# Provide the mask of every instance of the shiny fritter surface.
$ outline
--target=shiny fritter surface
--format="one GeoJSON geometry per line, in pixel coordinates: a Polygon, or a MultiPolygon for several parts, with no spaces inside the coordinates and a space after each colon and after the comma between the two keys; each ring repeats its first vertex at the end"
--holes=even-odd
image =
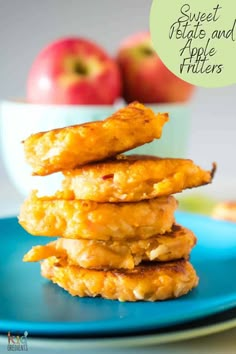
{"type": "Polygon", "coordinates": [[[229,201],[227,202],[221,202],[216,205],[213,210],[212,213],[213,218],[221,220],[231,221],[232,222],[236,222],[236,201],[229,201]]]}
{"type": "Polygon", "coordinates": [[[144,201],[137,203],[99,203],[87,200],[72,200],[56,199],[52,197],[37,197],[36,193],[32,193],[30,197],[24,202],[21,208],[19,218],[19,222],[27,231],[33,235],[54,236],[61,236],[67,238],[78,239],[88,239],[107,240],[111,239],[118,240],[134,238],[138,238],[145,239],[159,233],[164,233],[170,230],[174,222],[174,212],[177,207],[177,201],[171,196],[144,201]]]}
{"type": "Polygon", "coordinates": [[[169,261],[188,257],[191,250],[196,243],[196,236],[188,229],[178,225],[174,225],[171,232],[156,236],[143,240],[114,241],[81,240],[63,239],[59,239],[44,246],[34,246],[24,257],[23,261],[35,262],[53,256],[59,257],[66,259],[67,265],[77,265],[86,268],[100,269],[117,268],[132,269],[144,260],[157,261],[169,261]]]}
{"type": "Polygon", "coordinates": [[[56,257],[51,257],[41,262],[41,269],[42,275],[66,290],[72,295],[81,297],[90,296],[90,297],[101,296],[107,299],[117,299],[120,301],[135,301],[140,300],[151,301],[162,300],[179,297],[187,293],[198,284],[198,278],[194,269],[188,261],[184,260],[180,260],[172,262],[159,263],[151,262],[140,265],[131,270],[99,270],[85,269],[81,267],[69,265],[56,257]]]}
{"type": "Polygon", "coordinates": [[[168,120],[168,113],[155,114],[152,110],[137,102],[135,102],[119,110],[110,117],[105,120],[57,129],[32,135],[24,141],[24,150],[27,161],[31,166],[35,175],[46,175],[55,172],[68,169],[94,161],[98,161],[115,155],[151,141],[156,138],[160,138],[163,126],[168,120]]]}
{"type": "Polygon", "coordinates": [[[65,179],[62,184],[62,191],[61,195],[66,198],[70,198],[87,199],[102,202],[135,201],[168,195],[179,192],[187,188],[191,188],[210,183],[213,177],[216,166],[214,163],[212,171],[207,171],[194,164],[193,160],[172,158],[160,158],[151,156],[133,155],[129,156],[119,155],[115,159],[88,165],[72,170],[64,172],[65,179]]]}

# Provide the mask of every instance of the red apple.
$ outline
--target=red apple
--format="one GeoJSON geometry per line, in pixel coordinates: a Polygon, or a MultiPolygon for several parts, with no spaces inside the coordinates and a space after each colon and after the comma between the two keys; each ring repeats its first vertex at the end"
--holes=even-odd
{"type": "Polygon", "coordinates": [[[121,81],[120,72],[117,64],[114,59],[110,58],[101,47],[86,39],[82,38],[65,38],[52,43],[41,52],[34,61],[28,76],[27,89],[27,98],[29,102],[44,104],[70,104],[93,105],[107,105],[112,104],[121,95],[121,81]]]}
{"type": "Polygon", "coordinates": [[[187,101],[190,97],[194,88],[192,85],[182,80],[173,74],[162,62],[153,48],[149,32],[142,32],[128,37],[120,46],[117,57],[117,61],[120,67],[123,81],[123,95],[126,101],[129,102],[136,100],[145,103],[156,103],[179,102],[187,101]]]}

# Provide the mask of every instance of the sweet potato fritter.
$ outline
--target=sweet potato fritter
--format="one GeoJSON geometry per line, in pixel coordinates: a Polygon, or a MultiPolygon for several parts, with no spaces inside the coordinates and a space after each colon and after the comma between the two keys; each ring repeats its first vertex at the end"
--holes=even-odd
{"type": "Polygon", "coordinates": [[[163,263],[149,262],[138,266],[131,270],[97,270],[87,269],[77,266],[68,265],[65,261],[61,260],[56,257],[51,257],[41,262],[41,267],[42,275],[66,290],[72,295],[81,297],[90,296],[90,297],[101,296],[108,299],[117,299],[120,301],[135,301],[140,300],[153,301],[179,297],[187,293],[198,284],[198,278],[194,269],[188,261],[184,260],[163,263]]]}
{"type": "Polygon", "coordinates": [[[236,201],[227,201],[223,202],[219,202],[214,208],[212,212],[212,217],[216,219],[229,221],[234,222],[236,222],[236,201]]]}
{"type": "Polygon", "coordinates": [[[87,199],[99,202],[114,202],[135,201],[168,195],[179,192],[187,188],[191,188],[210,183],[212,179],[216,168],[214,164],[212,171],[206,171],[195,165],[193,161],[188,159],[166,158],[160,158],[152,156],[134,155],[129,156],[119,155],[114,159],[94,164],[90,164],[73,170],[65,171],[64,174],[65,178],[62,184],[62,192],[61,196],[68,198],[87,199]]]}
{"type": "Polygon", "coordinates": [[[174,212],[177,207],[177,201],[171,196],[144,201],[137,203],[99,203],[87,200],[67,200],[44,197],[38,198],[35,192],[23,203],[20,211],[19,220],[20,224],[32,235],[54,236],[61,236],[66,238],[79,239],[88,239],[107,240],[111,239],[118,240],[134,238],[139,238],[144,239],[159,233],[163,233],[170,230],[174,222],[174,212]]]}
{"type": "Polygon", "coordinates": [[[93,161],[98,161],[118,154],[118,153],[126,151],[161,137],[163,125],[168,121],[168,113],[155,114],[152,110],[137,102],[135,102],[119,110],[110,117],[105,120],[67,127],[39,133],[32,135],[24,141],[24,148],[27,161],[32,167],[34,175],[45,175],[62,170],[71,169],[77,166],[83,165],[93,161]]]}
{"type": "Polygon", "coordinates": [[[65,239],[61,238],[44,246],[34,246],[24,257],[23,261],[33,262],[42,260],[52,256],[60,257],[66,259],[68,265],[77,265],[86,268],[100,269],[117,268],[132,269],[141,262],[146,260],[155,261],[169,261],[184,258],[188,258],[190,251],[196,242],[196,238],[192,231],[178,225],[174,225],[171,232],[156,236],[143,240],[111,241],[83,240],[79,240],[65,239]]]}

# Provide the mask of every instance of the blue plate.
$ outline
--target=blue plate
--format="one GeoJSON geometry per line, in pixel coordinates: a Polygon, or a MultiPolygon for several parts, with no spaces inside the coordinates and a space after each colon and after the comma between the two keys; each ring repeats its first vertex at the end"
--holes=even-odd
{"type": "Polygon", "coordinates": [[[9,331],[17,333],[27,331],[30,335],[55,336],[62,336],[92,337],[131,334],[136,332],[162,329],[194,320],[232,308],[236,306],[236,224],[218,221],[202,216],[180,212],[176,214],[178,222],[192,229],[198,237],[198,243],[192,253],[191,260],[200,278],[200,285],[189,294],[179,299],[153,303],[144,302],[128,303],[123,303],[96,298],[78,298],[70,296],[62,289],[44,279],[40,275],[39,264],[22,263],[22,256],[34,245],[47,243],[50,238],[29,236],[18,224],[16,218],[0,219],[0,234],[1,246],[0,269],[0,333],[9,331]]]}

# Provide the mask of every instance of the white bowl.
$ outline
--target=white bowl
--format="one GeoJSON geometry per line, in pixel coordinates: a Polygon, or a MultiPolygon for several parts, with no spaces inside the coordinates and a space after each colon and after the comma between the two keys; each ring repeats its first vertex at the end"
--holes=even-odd
{"type": "Polygon", "coordinates": [[[62,175],[58,173],[49,176],[41,177],[31,176],[31,168],[27,165],[25,160],[22,141],[30,135],[34,133],[81,123],[95,121],[103,119],[107,117],[117,110],[119,104],[112,106],[86,106],[58,105],[45,105],[31,104],[23,102],[11,101],[5,101],[1,103],[1,121],[0,128],[1,134],[2,156],[7,173],[10,179],[20,193],[26,197],[32,189],[38,189],[41,194],[53,194],[60,186],[62,175]]]}
{"type": "MultiPolygon", "coordinates": [[[[104,119],[109,116],[121,106],[123,106],[123,101],[113,106],[75,106],[39,105],[22,102],[12,101],[4,101],[1,105],[1,125],[0,125],[2,149],[2,155],[6,170],[10,179],[20,193],[26,197],[32,189],[38,189],[41,195],[48,195],[52,194],[59,189],[62,177],[61,173],[57,173],[49,176],[41,177],[31,176],[31,170],[25,161],[22,141],[30,135],[34,133],[76,124],[104,119]]],[[[170,112],[170,121],[165,125],[162,138],[131,151],[135,153],[174,157],[184,157],[186,153],[187,145],[188,130],[190,121],[188,107],[184,104],[175,104],[161,105],[149,105],[156,112],[170,112]]]]}

